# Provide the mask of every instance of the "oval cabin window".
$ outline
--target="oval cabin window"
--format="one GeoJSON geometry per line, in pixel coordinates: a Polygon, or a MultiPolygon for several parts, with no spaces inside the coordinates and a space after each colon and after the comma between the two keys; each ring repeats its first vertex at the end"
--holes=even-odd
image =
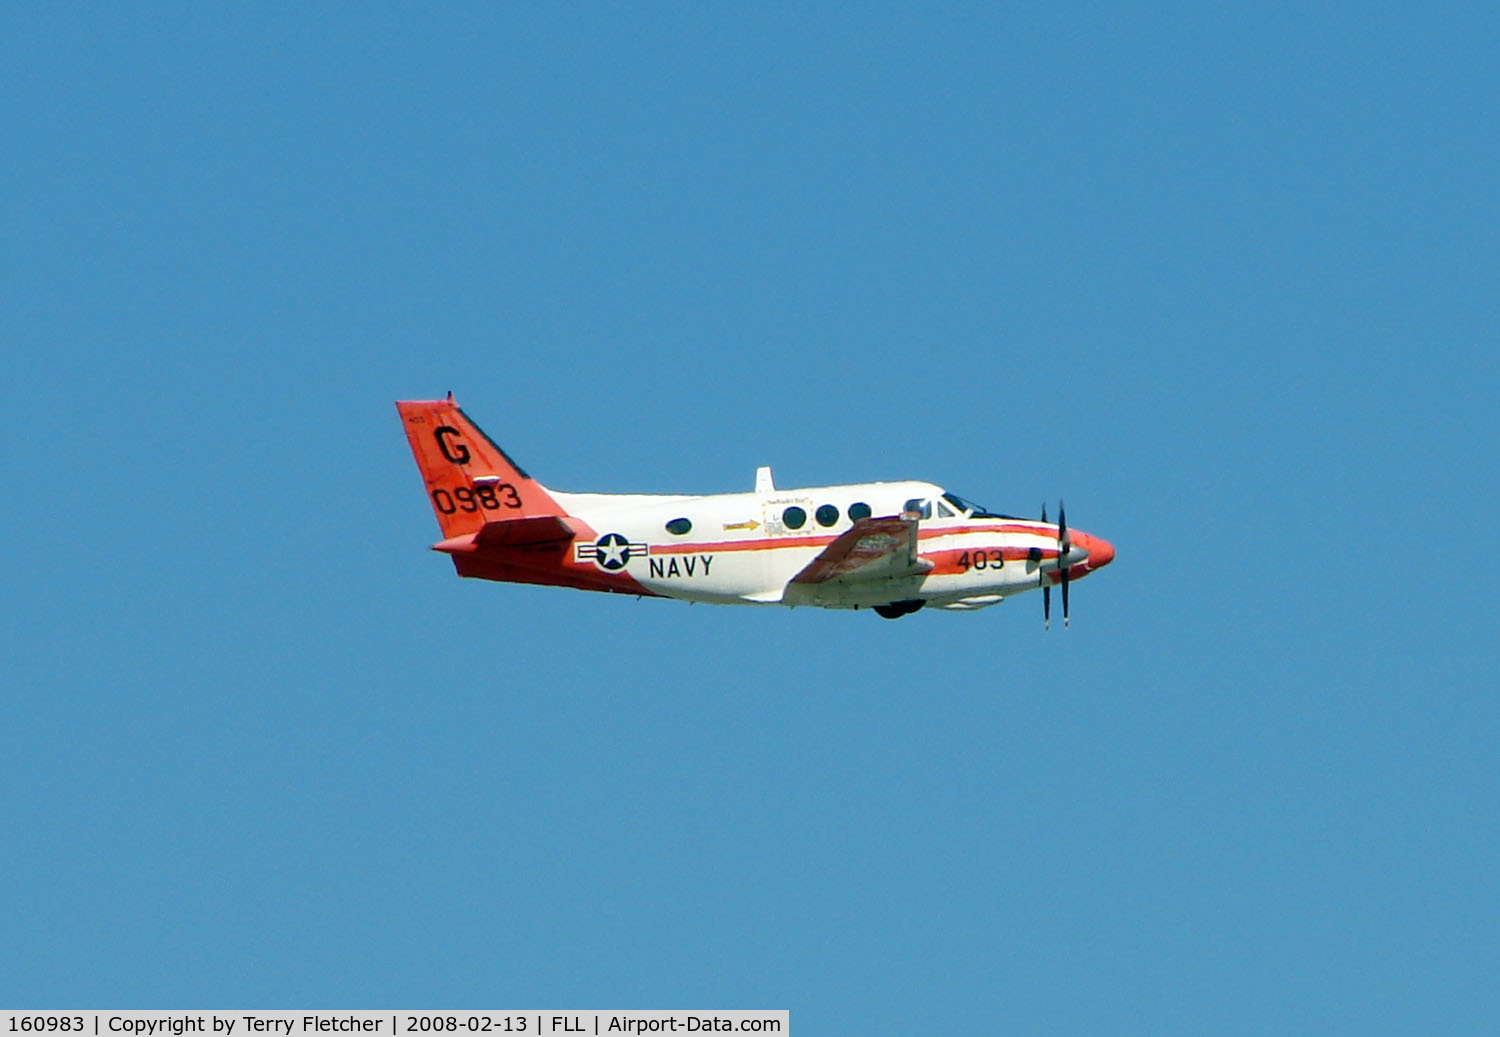
{"type": "Polygon", "coordinates": [[[692,524],[690,520],[684,517],[680,517],[667,522],[665,527],[668,532],[676,536],[683,536],[692,530],[692,524]]]}
{"type": "Polygon", "coordinates": [[[871,507],[867,504],[862,502],[858,502],[851,505],[848,510],[848,515],[851,521],[857,522],[862,519],[870,517],[871,513],[871,507]]]}
{"type": "Polygon", "coordinates": [[[783,514],[783,522],[786,528],[795,530],[802,528],[806,521],[807,516],[805,510],[795,505],[786,508],[783,514]]]}
{"type": "Polygon", "coordinates": [[[840,515],[838,508],[830,504],[825,504],[817,509],[815,513],[816,518],[819,524],[824,527],[832,527],[838,520],[840,515]]]}

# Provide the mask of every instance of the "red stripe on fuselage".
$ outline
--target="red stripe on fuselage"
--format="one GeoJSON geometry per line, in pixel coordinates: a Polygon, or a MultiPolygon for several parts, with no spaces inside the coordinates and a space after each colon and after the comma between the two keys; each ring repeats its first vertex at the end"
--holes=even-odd
{"type": "MultiPolygon", "coordinates": [[[[842,534],[836,533],[816,534],[713,542],[652,544],[650,550],[653,555],[689,554],[804,547],[825,547],[842,534]]],[[[965,526],[919,529],[919,542],[948,536],[1001,533],[1044,536],[1055,541],[1057,532],[1051,528],[1039,529],[1029,526],[1003,525],[963,525],[965,526]]]]}
{"type": "MultiPolygon", "coordinates": [[[[987,568],[999,570],[1000,566],[993,564],[993,554],[998,551],[1005,564],[1032,562],[1031,548],[1021,547],[1006,547],[1002,548],[951,548],[922,554],[923,558],[934,563],[934,568],[929,572],[928,576],[947,575],[963,575],[974,569],[982,571],[987,568]],[[960,563],[960,559],[965,555],[969,556],[967,566],[960,563]],[[977,564],[981,558],[985,564],[977,564]]],[[[1055,561],[1060,553],[1054,549],[1041,549],[1035,561],[1055,561]]]]}

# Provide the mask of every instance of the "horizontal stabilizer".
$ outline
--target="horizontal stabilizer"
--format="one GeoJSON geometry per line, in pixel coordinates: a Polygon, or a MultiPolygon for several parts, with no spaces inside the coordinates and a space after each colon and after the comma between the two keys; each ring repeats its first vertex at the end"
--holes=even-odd
{"type": "Polygon", "coordinates": [[[482,527],[474,539],[479,548],[533,546],[544,544],[561,543],[574,539],[576,532],[567,519],[561,516],[537,516],[528,518],[489,522],[482,527]]]}
{"type": "Polygon", "coordinates": [[[484,524],[477,533],[450,538],[435,544],[433,549],[450,554],[469,554],[481,551],[564,544],[574,539],[575,531],[567,519],[561,516],[536,516],[532,517],[491,522],[484,524]]]}

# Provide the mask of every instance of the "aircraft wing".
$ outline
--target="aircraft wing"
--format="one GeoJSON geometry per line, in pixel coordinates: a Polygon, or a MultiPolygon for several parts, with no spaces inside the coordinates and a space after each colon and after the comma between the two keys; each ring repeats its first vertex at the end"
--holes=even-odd
{"type": "Polygon", "coordinates": [[[790,582],[800,584],[816,584],[838,579],[847,581],[884,580],[924,574],[932,568],[932,563],[917,557],[917,521],[891,516],[862,519],[831,543],[790,582]]]}

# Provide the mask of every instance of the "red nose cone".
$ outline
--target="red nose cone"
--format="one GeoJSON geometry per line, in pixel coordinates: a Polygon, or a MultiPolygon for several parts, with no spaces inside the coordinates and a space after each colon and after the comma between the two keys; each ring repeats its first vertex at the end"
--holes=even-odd
{"type": "Polygon", "coordinates": [[[1090,570],[1098,569],[1110,563],[1115,558],[1115,549],[1110,543],[1102,538],[1095,536],[1090,538],[1088,546],[1088,563],[1090,570]]]}

